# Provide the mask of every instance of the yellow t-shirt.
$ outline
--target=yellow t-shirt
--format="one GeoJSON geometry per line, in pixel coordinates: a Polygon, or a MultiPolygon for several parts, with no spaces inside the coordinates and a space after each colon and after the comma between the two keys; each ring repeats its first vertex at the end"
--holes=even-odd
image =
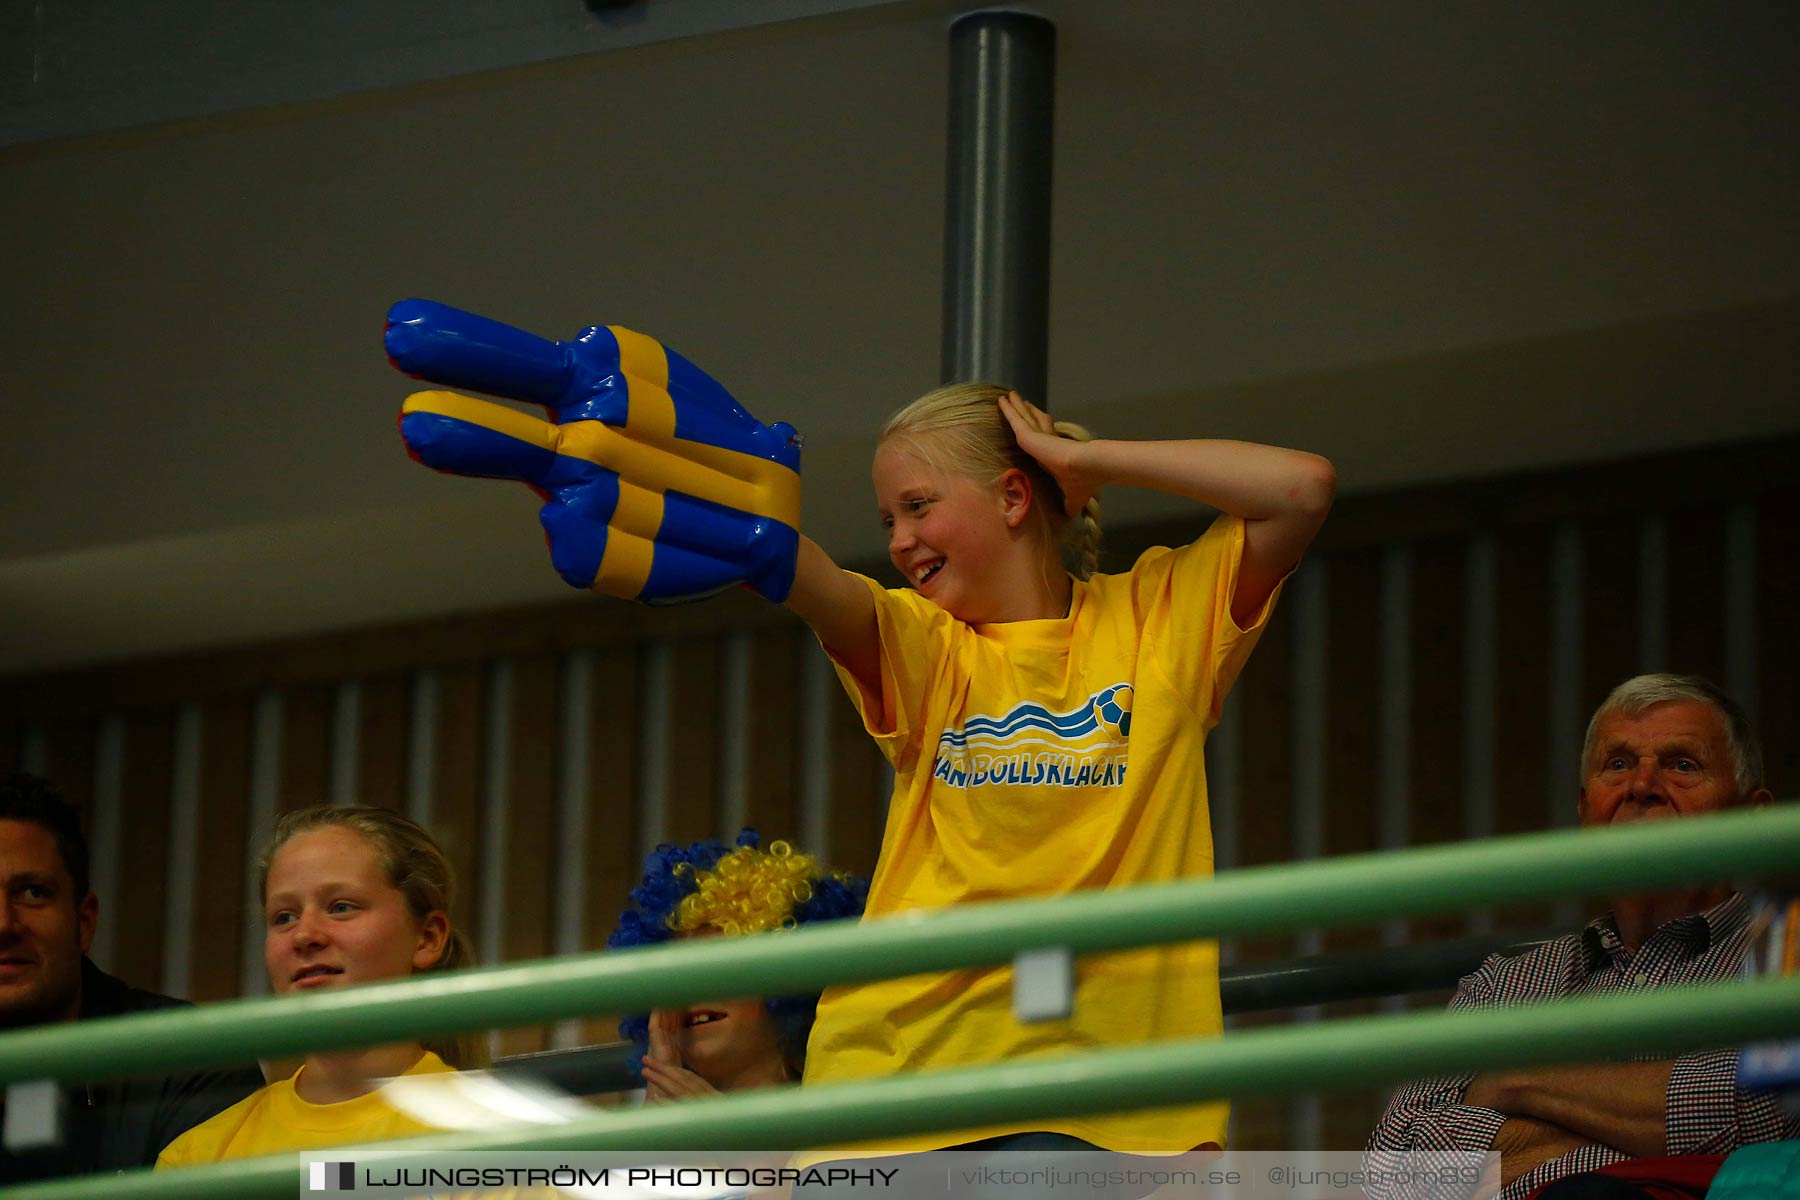
{"type": "MultiPolygon", "coordinates": [[[[273,1083],[176,1138],[157,1158],[157,1169],[217,1162],[260,1155],[325,1148],[353,1143],[362,1144],[438,1131],[393,1109],[378,1091],[338,1103],[312,1104],[299,1097],[295,1087],[300,1071],[290,1078],[273,1083]]],[[[427,1051],[404,1075],[417,1076],[454,1071],[436,1055],[427,1051]]]]}
{"type": "MultiPolygon", "coordinates": [[[[1237,629],[1230,612],[1245,536],[1243,520],[1223,515],[1191,546],[1144,552],[1129,573],[1076,581],[1068,617],[973,626],[958,621],[915,592],[871,587],[879,620],[883,695],[879,709],[840,665],[839,676],[898,775],[867,907],[868,915],[1210,875],[1214,869],[1202,744],[1273,607],[1273,596],[1248,630],[1237,629]]],[[[1084,957],[1078,961],[1074,1015],[1068,1020],[1021,1025],[1011,1014],[1011,966],[924,975],[831,988],[822,998],[807,1054],[806,1083],[829,1083],[1209,1034],[1221,1031],[1216,943],[1206,941],[1084,957]]],[[[1225,1139],[1228,1105],[1220,1103],[1053,1119],[858,1144],[854,1152],[910,1152],[1027,1130],[1063,1132],[1120,1152],[1174,1152],[1225,1139]]]]}

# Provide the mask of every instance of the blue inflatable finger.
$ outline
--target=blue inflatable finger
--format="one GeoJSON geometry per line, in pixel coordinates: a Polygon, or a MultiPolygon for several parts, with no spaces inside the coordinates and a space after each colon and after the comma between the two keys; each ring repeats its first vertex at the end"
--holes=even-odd
{"type": "Polygon", "coordinates": [[[761,424],[707,373],[654,339],[619,326],[593,326],[569,342],[553,342],[435,302],[414,299],[396,304],[389,315],[385,347],[396,366],[420,376],[547,406],[551,422],[454,393],[426,392],[408,398],[400,425],[410,453],[432,467],[454,473],[525,480],[547,496],[541,517],[559,574],[572,585],[657,604],[694,599],[741,582],[780,602],[791,589],[798,549],[800,439],[790,424],[761,424]]]}

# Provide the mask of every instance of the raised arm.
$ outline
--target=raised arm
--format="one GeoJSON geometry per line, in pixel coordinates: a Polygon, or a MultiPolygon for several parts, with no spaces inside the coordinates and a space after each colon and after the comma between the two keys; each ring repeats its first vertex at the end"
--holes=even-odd
{"type": "Polygon", "coordinates": [[[794,582],[784,604],[810,626],[828,652],[854,675],[866,696],[880,703],[883,694],[880,666],[880,648],[874,601],[864,581],[839,567],[816,543],[801,535],[794,582]]]}
{"type": "Polygon", "coordinates": [[[1241,627],[1254,619],[1282,579],[1294,568],[1322,525],[1335,495],[1336,474],[1329,460],[1311,453],[1230,440],[1136,441],[1098,440],[1079,442],[1054,435],[1048,415],[1014,394],[1000,403],[1024,450],[1039,461],[1062,488],[1071,516],[1104,484],[1126,484],[1177,494],[1209,505],[1246,521],[1246,544],[1232,607],[1233,618],[1241,627]]]}

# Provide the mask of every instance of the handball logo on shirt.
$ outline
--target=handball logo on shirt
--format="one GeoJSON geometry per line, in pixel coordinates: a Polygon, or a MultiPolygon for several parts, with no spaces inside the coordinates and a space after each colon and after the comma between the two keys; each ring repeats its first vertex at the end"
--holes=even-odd
{"type": "Polygon", "coordinates": [[[987,786],[1112,787],[1121,785],[1126,773],[1133,692],[1128,683],[1117,683],[1095,693],[1066,713],[1053,713],[1037,703],[1021,703],[999,717],[972,716],[960,728],[946,731],[940,739],[932,777],[953,786],[970,788],[987,786]]]}

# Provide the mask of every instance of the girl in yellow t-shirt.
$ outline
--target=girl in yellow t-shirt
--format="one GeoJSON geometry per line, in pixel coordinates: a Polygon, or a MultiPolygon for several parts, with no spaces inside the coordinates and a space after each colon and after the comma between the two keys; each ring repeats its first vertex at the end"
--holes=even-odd
{"type": "MultiPolygon", "coordinates": [[[[1330,463],[1312,454],[1223,440],[1136,442],[1092,440],[1003,388],[976,384],[940,388],[900,411],[883,430],[872,473],[891,560],[912,590],[891,590],[840,568],[804,537],[788,606],[813,628],[897,777],[867,908],[870,915],[1211,874],[1212,853],[1202,748],[1226,694],[1265,623],[1277,591],[1323,523],[1336,484],[1330,463]],[[1098,492],[1103,484],[1128,484],[1176,493],[1223,513],[1192,545],[1148,550],[1126,574],[1097,576],[1098,492]]],[[[1010,967],[951,972],[837,987],[825,992],[807,1054],[806,1083],[846,1081],[1219,1031],[1216,947],[1205,942],[1086,957],[1080,964],[1073,1017],[1025,1026],[1010,1016],[1010,967]]],[[[893,1152],[969,1145],[1172,1152],[1224,1141],[1223,1103],[1055,1119],[862,1144],[855,1152],[893,1152]]]]}
{"type": "MultiPolygon", "coordinates": [[[[302,994],[474,964],[470,944],[448,919],[455,880],[449,863],[428,832],[402,815],[376,807],[320,807],[286,814],[260,864],[265,909],[265,960],[275,993],[302,994]]],[[[310,1054],[295,1075],[272,1084],[175,1139],[159,1156],[158,1169],[275,1153],[377,1141],[433,1131],[391,1107],[376,1088],[383,1078],[441,1073],[479,1064],[480,1052],[474,1039],[425,1039],[374,1047],[310,1054]]]]}

